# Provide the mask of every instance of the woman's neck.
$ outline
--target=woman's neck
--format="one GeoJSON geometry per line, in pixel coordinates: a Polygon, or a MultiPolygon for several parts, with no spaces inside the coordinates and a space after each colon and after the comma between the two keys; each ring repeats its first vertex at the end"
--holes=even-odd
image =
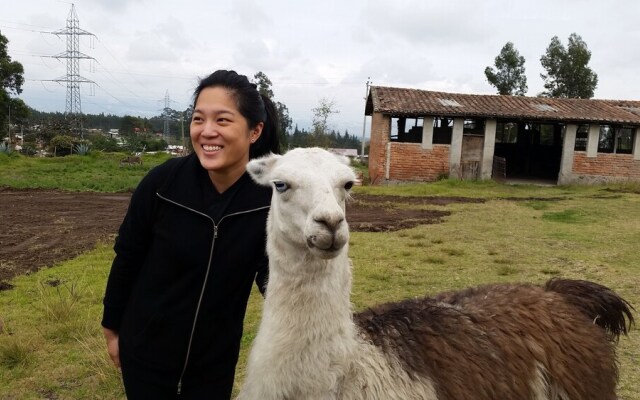
{"type": "Polygon", "coordinates": [[[246,164],[226,170],[224,171],[208,171],[209,177],[218,193],[222,194],[232,186],[236,182],[242,177],[246,170],[245,168],[246,164]]]}

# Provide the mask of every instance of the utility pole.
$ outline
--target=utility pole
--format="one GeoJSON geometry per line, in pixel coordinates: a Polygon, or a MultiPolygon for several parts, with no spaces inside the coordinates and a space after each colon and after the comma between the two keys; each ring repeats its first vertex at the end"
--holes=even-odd
{"type": "Polygon", "coordinates": [[[164,137],[167,142],[170,135],[170,119],[171,113],[170,102],[171,102],[168,90],[166,90],[164,101],[164,106],[163,113],[164,121],[163,134],[164,137]]]}
{"type": "Polygon", "coordinates": [[[8,126],[7,124],[9,142],[8,143],[9,148],[11,148],[12,139],[11,136],[11,100],[9,97],[8,102],[8,126]]]}
{"type": "MultiPolygon", "coordinates": [[[[365,113],[363,123],[362,141],[361,148],[361,159],[364,160],[365,150],[365,141],[366,121],[366,110],[365,113]]],[[[370,82],[370,77],[368,77],[366,84],[366,90],[364,100],[365,98],[365,111],[366,109],[366,102],[368,98],[370,82]]]]}
{"type": "Polygon", "coordinates": [[[181,155],[185,155],[186,153],[186,149],[184,133],[184,112],[181,112],[180,116],[181,128],[182,148],[181,155]]]}
{"type": "Polygon", "coordinates": [[[72,127],[83,136],[81,118],[82,111],[81,108],[80,83],[87,83],[94,84],[96,83],[81,76],[79,72],[80,59],[96,60],[95,59],[79,51],[79,37],[83,35],[91,36],[95,37],[95,35],[79,28],[79,21],[76,13],[74,4],[72,2],[72,6],[66,22],[66,28],[52,32],[55,36],[66,35],[67,51],[54,56],[52,58],[61,59],[66,59],[67,68],[67,72],[65,76],[52,80],[59,83],[65,82],[67,87],[66,97],[65,118],[72,118],[72,127]]]}

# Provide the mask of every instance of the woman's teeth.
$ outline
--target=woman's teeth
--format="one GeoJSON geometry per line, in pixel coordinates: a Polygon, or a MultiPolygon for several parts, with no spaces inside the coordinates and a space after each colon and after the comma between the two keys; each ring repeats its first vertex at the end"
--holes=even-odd
{"type": "Polygon", "coordinates": [[[202,146],[205,151],[216,151],[221,150],[222,147],[220,146],[206,145],[204,145],[202,146]]]}

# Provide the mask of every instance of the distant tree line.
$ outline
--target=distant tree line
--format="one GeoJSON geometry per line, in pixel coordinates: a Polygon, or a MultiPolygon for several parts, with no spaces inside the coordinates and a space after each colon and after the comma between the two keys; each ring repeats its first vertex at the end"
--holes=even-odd
{"type": "Polygon", "coordinates": [[[292,133],[288,137],[288,144],[290,148],[303,147],[316,147],[316,146],[328,148],[341,148],[358,149],[360,152],[361,144],[361,140],[355,135],[350,135],[346,129],[343,135],[339,132],[334,130],[329,131],[327,134],[321,135],[316,134],[313,130],[309,131],[300,128],[296,125],[292,133]]]}

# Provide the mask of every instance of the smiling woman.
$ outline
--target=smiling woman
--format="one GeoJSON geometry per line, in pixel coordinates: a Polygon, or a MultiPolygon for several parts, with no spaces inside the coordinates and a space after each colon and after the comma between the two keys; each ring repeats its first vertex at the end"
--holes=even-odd
{"type": "Polygon", "coordinates": [[[208,87],[201,92],[195,105],[190,130],[193,147],[203,168],[207,170],[212,181],[218,191],[223,192],[244,173],[245,166],[249,159],[249,148],[261,135],[264,123],[260,122],[250,129],[247,121],[238,110],[231,92],[225,88],[217,87],[208,87]]]}
{"type": "Polygon", "coordinates": [[[268,271],[265,253],[265,225],[271,197],[271,189],[256,185],[245,171],[250,159],[272,152],[278,154],[277,117],[271,100],[262,97],[246,77],[235,72],[220,70],[201,80],[194,94],[194,111],[191,123],[191,139],[195,152],[188,156],[170,160],[151,171],[141,182],[133,195],[114,247],[116,254],[107,285],[102,323],[109,353],[116,366],[120,366],[128,399],[197,399],[230,399],[247,303],[253,280],[263,292],[268,271]]]}

